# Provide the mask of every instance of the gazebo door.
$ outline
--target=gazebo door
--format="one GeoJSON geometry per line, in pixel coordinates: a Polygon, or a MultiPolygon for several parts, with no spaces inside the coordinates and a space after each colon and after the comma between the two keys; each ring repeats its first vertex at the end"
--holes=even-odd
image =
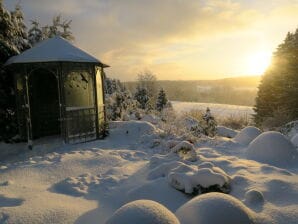
{"type": "Polygon", "coordinates": [[[66,114],[65,118],[66,130],[66,142],[73,143],[85,142],[96,139],[96,112],[94,100],[94,81],[90,73],[82,69],[83,70],[75,70],[68,72],[65,78],[64,83],[65,98],[66,106],[65,110],[66,114]]]}
{"type": "Polygon", "coordinates": [[[44,69],[39,69],[30,74],[29,80],[29,92],[30,102],[31,116],[32,130],[33,138],[38,138],[46,136],[59,135],[60,133],[60,124],[59,120],[60,116],[59,100],[58,87],[58,82],[55,76],[50,72],[44,69]]]}

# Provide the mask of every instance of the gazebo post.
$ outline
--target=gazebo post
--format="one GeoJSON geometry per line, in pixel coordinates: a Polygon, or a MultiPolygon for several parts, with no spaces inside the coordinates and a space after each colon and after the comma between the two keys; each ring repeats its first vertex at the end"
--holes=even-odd
{"type": "Polygon", "coordinates": [[[97,95],[98,93],[97,94],[98,89],[97,91],[96,75],[96,69],[97,69],[95,65],[92,70],[93,85],[94,91],[93,93],[94,97],[94,104],[96,113],[95,116],[96,123],[95,121],[96,129],[96,139],[99,139],[99,125],[98,118],[99,120],[98,110],[99,112],[98,103],[97,95]]]}
{"type": "Polygon", "coordinates": [[[26,105],[25,103],[26,111],[26,118],[27,136],[27,144],[29,149],[32,150],[33,148],[32,128],[31,113],[30,103],[29,90],[28,80],[29,78],[27,68],[27,66],[25,66],[25,84],[26,92],[25,90],[26,95],[25,99],[26,105]]]}

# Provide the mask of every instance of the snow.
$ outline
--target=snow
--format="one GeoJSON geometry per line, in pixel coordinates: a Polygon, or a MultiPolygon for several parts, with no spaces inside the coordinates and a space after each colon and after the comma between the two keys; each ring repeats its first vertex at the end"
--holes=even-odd
{"type": "MultiPolygon", "coordinates": [[[[196,223],[210,223],[214,219],[220,223],[246,223],[247,219],[255,224],[296,224],[298,219],[297,207],[298,201],[298,162],[289,163],[297,152],[297,148],[291,144],[289,139],[278,133],[268,133],[272,136],[267,139],[268,132],[261,134],[248,145],[244,145],[227,138],[216,136],[212,138],[198,138],[193,144],[184,140],[180,136],[168,135],[151,123],[144,121],[117,121],[110,124],[110,135],[102,140],[72,145],[65,145],[51,138],[38,141],[32,151],[26,149],[26,144],[0,144],[0,223],[28,224],[37,223],[48,223],[103,224],[121,207],[136,200],[150,200],[158,203],[177,215],[181,223],[188,223],[188,219],[195,219],[196,223]],[[182,148],[186,147],[196,156],[196,160],[190,160],[181,152],[188,152],[182,148]],[[208,193],[214,184],[228,194],[208,193]],[[255,150],[251,159],[248,155],[251,149],[255,150]]],[[[124,215],[130,218],[137,217],[124,215]]]]}
{"type": "Polygon", "coordinates": [[[249,144],[246,154],[247,154],[247,158],[279,167],[282,167],[290,165],[297,164],[298,158],[298,152],[294,145],[283,135],[281,133],[273,131],[268,131],[270,132],[265,132],[260,135],[249,144]]]}
{"type": "Polygon", "coordinates": [[[298,133],[291,138],[291,142],[297,147],[298,147],[298,133]]]}
{"type": "Polygon", "coordinates": [[[249,190],[245,193],[245,201],[248,203],[254,204],[254,205],[258,204],[262,204],[264,201],[264,197],[263,193],[257,190],[253,189],[249,190]]]}
{"type": "Polygon", "coordinates": [[[254,114],[253,108],[248,106],[229,105],[225,104],[202,103],[188,102],[174,101],[171,101],[174,110],[178,113],[183,113],[188,112],[192,110],[197,110],[206,111],[207,106],[211,110],[212,114],[217,118],[236,117],[251,117],[252,114],[254,114]]]}
{"type": "Polygon", "coordinates": [[[239,200],[231,196],[225,194],[219,193],[208,193],[194,198],[182,206],[177,210],[176,214],[182,224],[209,224],[213,223],[230,224],[251,224],[255,223],[253,217],[252,211],[248,208],[239,200]]]}
{"type": "Polygon", "coordinates": [[[103,65],[99,60],[80,49],[76,47],[66,40],[59,36],[57,36],[52,38],[44,40],[32,48],[29,49],[20,54],[9,59],[6,63],[6,65],[21,63],[25,63],[48,62],[55,62],[59,61],[66,62],[75,62],[94,63],[98,64],[103,65]]]}
{"type": "Polygon", "coordinates": [[[216,130],[216,134],[219,136],[230,138],[234,138],[237,134],[238,132],[232,129],[222,126],[218,125],[216,130]]]}
{"type": "Polygon", "coordinates": [[[243,145],[247,145],[259,135],[261,134],[261,130],[255,127],[249,126],[243,129],[234,137],[234,141],[238,143],[243,145]]]}
{"type": "Polygon", "coordinates": [[[148,200],[138,200],[129,203],[123,206],[116,211],[113,215],[105,224],[129,224],[136,223],[151,224],[155,223],[162,224],[179,224],[178,220],[173,213],[166,208],[160,204],[156,202],[148,200]]]}

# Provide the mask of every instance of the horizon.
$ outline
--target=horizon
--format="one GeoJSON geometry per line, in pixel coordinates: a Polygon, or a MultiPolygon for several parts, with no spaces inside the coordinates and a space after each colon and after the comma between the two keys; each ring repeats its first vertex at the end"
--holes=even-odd
{"type": "Polygon", "coordinates": [[[294,0],[262,2],[255,0],[251,1],[245,0],[238,1],[228,0],[224,1],[214,0],[191,0],[186,3],[179,0],[171,1],[161,1],[131,0],[128,4],[123,2],[102,0],[101,1],[91,0],[84,3],[78,0],[71,1],[61,0],[45,1],[28,0],[23,2],[18,0],[4,0],[4,6],[10,10],[19,2],[24,12],[26,25],[30,29],[30,20],[38,20],[42,26],[51,23],[53,16],[61,14],[63,19],[72,20],[72,31],[76,39],[74,44],[98,58],[112,67],[106,70],[108,77],[120,79],[122,81],[135,81],[138,73],[149,70],[156,75],[158,80],[214,80],[228,78],[262,75],[270,63],[272,54],[285,38],[287,33],[294,31],[297,27],[298,13],[298,2],[294,0]]]}

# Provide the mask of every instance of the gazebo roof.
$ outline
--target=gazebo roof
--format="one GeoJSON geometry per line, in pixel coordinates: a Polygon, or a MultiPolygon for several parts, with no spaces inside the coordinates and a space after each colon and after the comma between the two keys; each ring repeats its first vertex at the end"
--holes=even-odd
{"type": "Polygon", "coordinates": [[[98,64],[104,67],[109,67],[104,64],[94,57],[70,43],[70,42],[59,36],[57,36],[52,38],[44,40],[32,48],[31,48],[16,56],[10,58],[5,64],[6,65],[17,64],[30,63],[53,62],[72,62],[93,63],[98,64]]]}

